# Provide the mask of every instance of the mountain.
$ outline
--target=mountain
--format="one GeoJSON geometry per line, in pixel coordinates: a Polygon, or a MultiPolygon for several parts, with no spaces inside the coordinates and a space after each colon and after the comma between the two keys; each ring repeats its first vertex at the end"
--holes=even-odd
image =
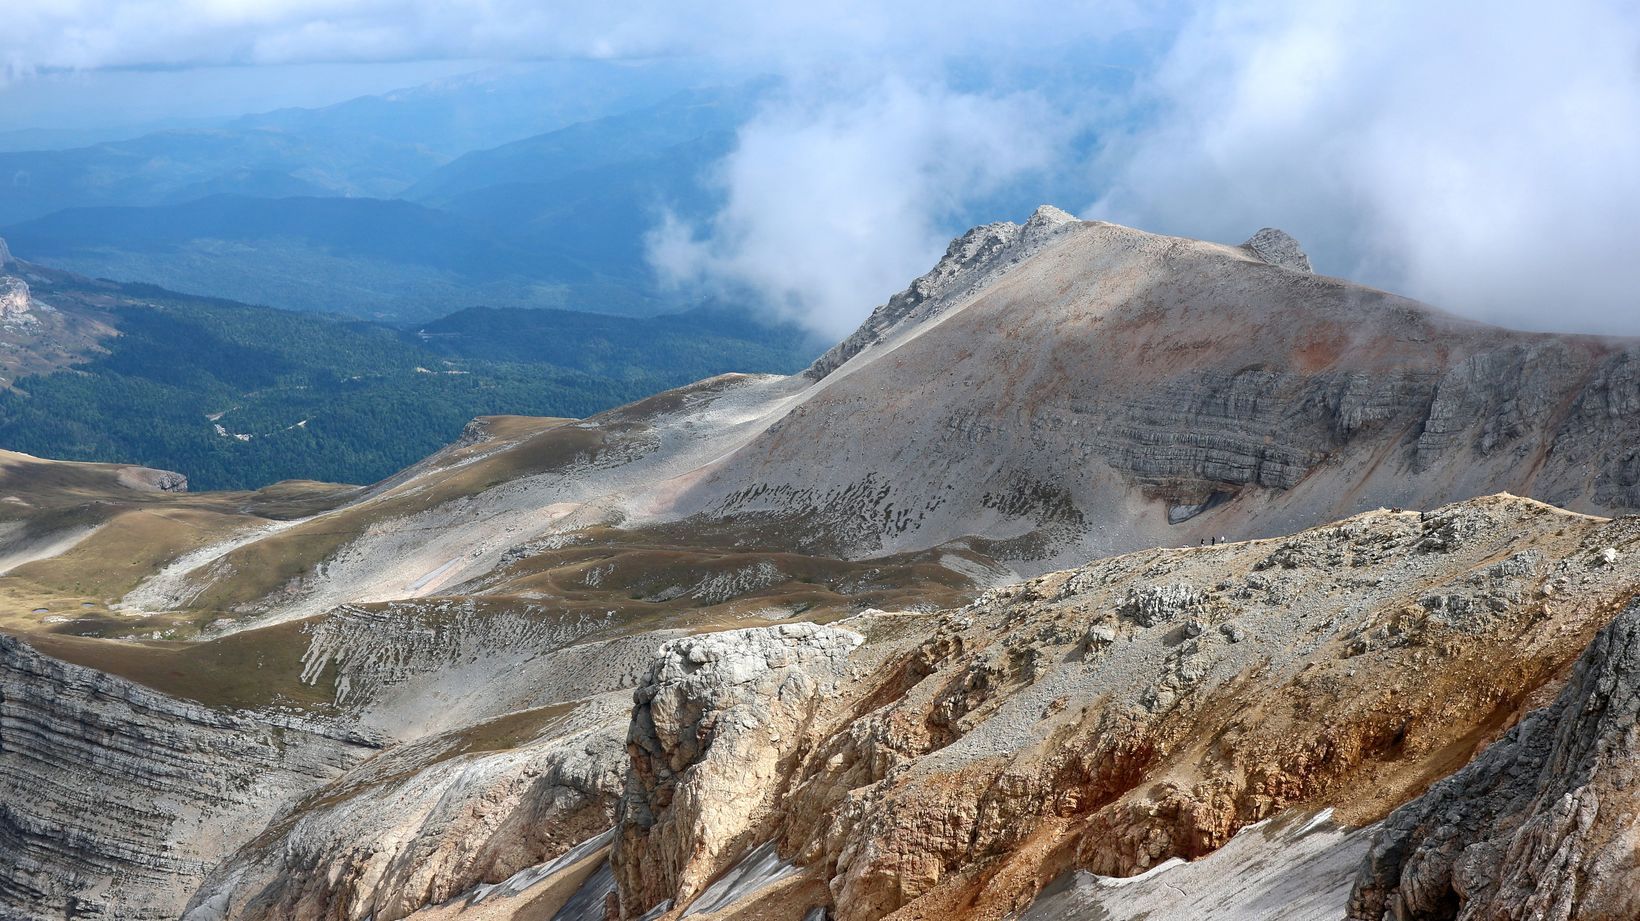
{"type": "Polygon", "coordinates": [[[487,68],[377,95],[364,96],[320,108],[290,108],[243,116],[227,123],[232,130],[271,131],[301,136],[344,150],[362,137],[378,138],[411,148],[422,148],[445,160],[571,125],[648,107],[675,93],[677,86],[712,77],[701,71],[699,62],[656,60],[642,62],[585,60],[546,61],[487,68]]]}
{"type": "Polygon", "coordinates": [[[685,316],[638,320],[556,311],[472,311],[438,320],[418,334],[400,328],[183,295],[150,286],[101,282],[15,260],[0,278],[21,286],[23,309],[0,319],[0,444],[31,453],[85,460],[132,461],[185,472],[197,488],[252,488],[285,479],[367,482],[382,478],[458,436],[472,416],[501,414],[584,415],[735,366],[779,370],[798,368],[813,352],[804,333],[790,326],[766,326],[739,313],[697,311],[685,316]]]}
{"type": "Polygon", "coordinates": [[[567,289],[585,292],[575,302],[589,302],[611,312],[654,312],[639,296],[623,290],[601,298],[599,275],[572,258],[526,248],[461,217],[402,201],[361,198],[261,198],[236,195],[215,195],[175,205],[65,210],[6,230],[14,248],[28,258],[99,277],[113,277],[292,309],[407,320],[430,319],[459,308],[482,304],[565,305],[567,289]]]}
{"type": "Polygon", "coordinates": [[[396,195],[432,170],[458,156],[572,124],[655,104],[678,85],[681,69],[661,61],[643,65],[590,61],[549,63],[488,70],[315,109],[286,109],[161,131],[69,149],[0,151],[0,174],[10,177],[6,196],[0,200],[0,226],[22,222],[68,208],[149,205],[181,200],[196,191],[257,195],[306,193],[383,197],[396,195]]]}
{"type": "Polygon", "coordinates": [[[737,86],[691,90],[676,94],[650,107],[586,121],[489,149],[470,152],[431,172],[403,193],[406,198],[420,202],[445,204],[466,194],[490,188],[552,183],[581,172],[604,170],[612,165],[653,160],[658,154],[699,138],[734,131],[752,115],[756,105],[772,86],[765,80],[737,86]]]}
{"type": "MultiPolygon", "coordinates": [[[[703,180],[709,165],[732,148],[734,128],[750,114],[766,83],[680,93],[631,113],[596,118],[488,150],[469,153],[426,175],[405,193],[408,200],[354,197],[371,189],[338,186],[323,177],[261,165],[203,170],[134,204],[66,208],[3,228],[15,249],[25,257],[93,276],[135,280],[179,290],[287,308],[414,322],[477,306],[554,308],[632,315],[674,312],[690,305],[657,288],[646,257],[645,238],[663,207],[689,215],[705,211],[714,197],[703,180]]],[[[283,137],[308,137],[301,119],[283,137]]]]}
{"type": "MultiPolygon", "coordinates": [[[[1160,236],[1041,209],[1026,222],[982,225],[802,374],[717,376],[583,419],[483,418],[437,454],[361,491],[297,482],[251,497],[165,492],[170,477],[13,456],[0,479],[16,565],[0,577],[0,856],[0,907],[28,918],[94,912],[131,919],[481,918],[1220,918],[1528,917],[1550,903],[1568,919],[1632,916],[1632,731],[1640,717],[1632,646],[1640,568],[1636,459],[1640,341],[1504,331],[1311,271],[1295,240],[1266,229],[1238,247],[1160,236]]],[[[525,317],[474,312],[426,336],[508,338],[525,317]]]]}
{"type": "Polygon", "coordinates": [[[78,149],[0,153],[0,170],[12,179],[0,204],[0,226],[19,223],[71,208],[150,205],[178,199],[192,189],[206,188],[251,195],[298,185],[336,195],[391,195],[441,163],[441,159],[428,151],[374,138],[358,138],[351,149],[339,151],[298,135],[269,130],[242,131],[213,127],[174,130],[78,149]]]}

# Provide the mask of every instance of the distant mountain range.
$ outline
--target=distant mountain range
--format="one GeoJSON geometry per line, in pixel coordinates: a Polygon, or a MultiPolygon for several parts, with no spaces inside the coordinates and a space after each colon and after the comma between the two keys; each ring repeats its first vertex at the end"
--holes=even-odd
{"type": "Polygon", "coordinates": [[[653,100],[652,75],[622,72],[597,91],[569,100],[532,80],[459,80],[318,110],[287,110],[202,128],[68,150],[0,154],[0,174],[13,176],[10,193],[0,198],[0,226],[20,256],[92,276],[146,282],[178,290],[282,307],[385,319],[423,320],[475,305],[545,307],[638,315],[681,309],[677,295],[657,290],[644,258],[643,238],[662,207],[695,215],[709,209],[714,195],[702,178],[707,166],[732,148],[735,129],[749,117],[771,81],[679,92],[653,100]],[[518,133],[525,125],[551,129],[528,136],[518,133]],[[499,137],[508,143],[470,148],[499,137]],[[527,109],[528,118],[503,117],[527,109]]]}
{"type": "MultiPolygon", "coordinates": [[[[712,167],[734,150],[740,129],[783,90],[778,80],[762,78],[662,92],[656,71],[587,64],[585,73],[473,76],[314,110],[292,109],[75,149],[0,154],[0,172],[12,185],[0,199],[0,230],[21,257],[89,276],[156,284],[172,290],[286,308],[392,321],[423,322],[467,307],[538,307],[640,316],[687,310],[692,295],[659,285],[646,256],[646,237],[665,212],[699,222],[723,204],[712,167]]],[[[959,226],[1026,209],[1042,196],[1089,200],[1086,175],[1031,175],[943,218],[959,226]]]]}

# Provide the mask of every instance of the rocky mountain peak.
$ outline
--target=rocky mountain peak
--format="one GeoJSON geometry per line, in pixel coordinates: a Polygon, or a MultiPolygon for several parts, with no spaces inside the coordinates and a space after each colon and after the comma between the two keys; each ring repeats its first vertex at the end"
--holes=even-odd
{"type": "Polygon", "coordinates": [[[1311,274],[1313,269],[1307,255],[1296,239],[1289,234],[1277,228],[1266,227],[1258,231],[1241,245],[1266,262],[1279,267],[1311,274]]]}
{"type": "Polygon", "coordinates": [[[1005,221],[976,226],[953,240],[938,263],[928,272],[913,281],[909,287],[872,312],[860,328],[817,360],[806,372],[810,378],[821,379],[866,348],[884,340],[892,330],[936,316],[950,306],[989,285],[1011,268],[1058,238],[1067,229],[1080,223],[1076,217],[1052,205],[1041,205],[1023,225],[1005,221]]]}
{"type": "Polygon", "coordinates": [[[1023,230],[1024,234],[1028,236],[1034,233],[1051,232],[1067,224],[1079,221],[1075,216],[1053,205],[1045,204],[1038,207],[1025,224],[1023,230]]]}
{"type": "Polygon", "coordinates": [[[12,276],[0,276],[0,321],[32,318],[30,307],[31,299],[29,286],[20,278],[12,276]]]}

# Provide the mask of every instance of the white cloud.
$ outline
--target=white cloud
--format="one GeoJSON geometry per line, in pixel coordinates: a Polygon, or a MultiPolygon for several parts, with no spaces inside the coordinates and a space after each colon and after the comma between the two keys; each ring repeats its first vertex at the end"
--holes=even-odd
{"type": "Polygon", "coordinates": [[[947,221],[973,200],[1022,175],[1051,166],[1063,155],[1063,121],[1035,94],[984,95],[890,78],[840,94],[807,92],[775,104],[742,129],[736,151],[720,167],[726,205],[705,228],[668,220],[650,238],[651,259],[665,278],[677,284],[704,286],[751,298],[834,339],[845,335],[877,304],[933,264],[948,241],[947,221]]]}
{"type": "Polygon", "coordinates": [[[1207,7],[1185,28],[1150,85],[1161,116],[1104,152],[1112,188],[1085,213],[1149,228],[1234,242],[1264,223],[1285,227],[1308,245],[1323,270],[1359,278],[1477,317],[1532,328],[1640,333],[1640,78],[1640,7],[1614,0],[1571,0],[1550,6],[1509,1],[1482,5],[1409,2],[1257,0],[1207,7]]]}

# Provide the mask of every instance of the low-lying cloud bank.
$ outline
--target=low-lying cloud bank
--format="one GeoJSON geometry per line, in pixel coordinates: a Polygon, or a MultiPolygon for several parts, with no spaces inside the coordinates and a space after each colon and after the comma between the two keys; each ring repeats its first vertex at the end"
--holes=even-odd
{"type": "MultiPolygon", "coordinates": [[[[971,221],[1024,217],[979,211],[997,188],[1049,175],[1077,177],[1082,198],[1056,202],[1087,216],[1190,237],[1238,242],[1262,225],[1282,226],[1304,241],[1320,270],[1380,285],[1480,319],[1525,328],[1640,334],[1640,249],[1640,7],[1608,0],[1572,0],[1553,9],[1511,1],[1478,8],[1412,2],[1223,2],[1199,5],[1179,22],[1158,18],[1150,26],[1173,31],[1161,54],[1136,63],[1138,79],[1119,96],[1044,82],[996,95],[890,78],[844,95],[789,99],[747,126],[720,175],[728,204],[705,226],[663,225],[653,238],[656,268],[674,282],[743,291],[829,335],[839,335],[935,259],[949,234],[971,221]],[[1092,119],[1100,139],[1091,146],[1069,142],[1092,119]]],[[[1057,33],[1097,37],[1095,26],[1067,15],[1057,33]]],[[[1019,45],[1000,39],[990,61],[1018,62],[1019,45]]]]}
{"type": "Polygon", "coordinates": [[[1110,186],[1084,213],[1161,231],[1235,242],[1258,222],[1279,225],[1305,241],[1321,270],[1377,284],[1478,318],[1527,328],[1640,333],[1640,6],[1605,0],[1573,0],[1550,7],[1511,1],[1485,5],[1259,0],[1214,5],[1193,16],[1146,86],[1159,113],[1106,146],[1097,164],[1110,186]]]}
{"type": "Polygon", "coordinates": [[[724,72],[780,74],[787,89],[741,130],[738,147],[707,179],[723,192],[720,212],[692,223],[664,220],[651,236],[652,259],[663,278],[677,285],[746,296],[836,336],[936,259],[947,238],[971,222],[1024,217],[1031,199],[1147,229],[1236,243],[1262,225],[1282,226],[1304,241],[1320,270],[1378,284],[1472,316],[1515,326],[1640,334],[1640,258],[1640,7],[1627,0],[1434,4],[1412,0],[1230,0],[1008,4],[962,0],[880,3],[654,2],[599,7],[501,0],[15,0],[0,31],[0,80],[53,68],[401,60],[695,57],[724,72]],[[1089,79],[1103,65],[1120,80],[1089,79]]]}
{"type": "Polygon", "coordinates": [[[973,201],[1022,176],[1046,169],[1059,159],[1067,139],[1050,106],[1037,94],[983,95],[890,79],[837,98],[804,94],[773,105],[741,129],[738,147],[709,181],[720,186],[727,203],[704,227],[668,218],[650,237],[651,260],[667,280],[766,305],[785,319],[796,319],[829,338],[843,338],[874,305],[928,267],[946,245],[954,221],[966,220],[973,201]]]}

